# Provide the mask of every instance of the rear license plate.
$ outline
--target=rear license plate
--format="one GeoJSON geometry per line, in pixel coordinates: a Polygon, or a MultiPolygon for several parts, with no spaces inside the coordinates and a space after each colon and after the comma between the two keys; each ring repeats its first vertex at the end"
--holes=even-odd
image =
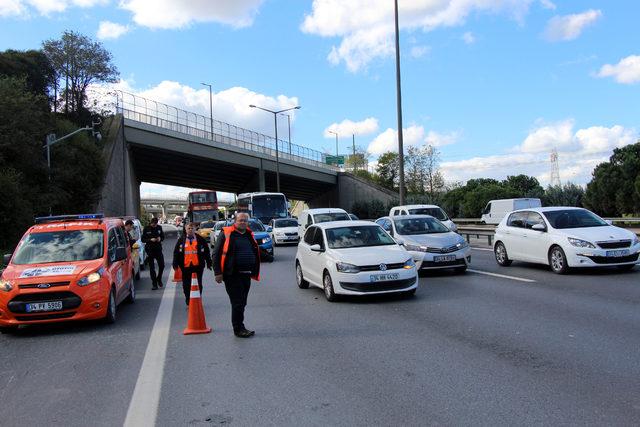
{"type": "Polygon", "coordinates": [[[370,275],[370,282],[376,282],[383,281],[396,280],[400,277],[398,273],[389,273],[387,274],[370,275]]]}
{"type": "Polygon", "coordinates": [[[629,255],[629,250],[613,250],[611,251],[607,251],[606,254],[607,257],[620,257],[629,255]]]}
{"type": "Polygon", "coordinates": [[[456,260],[456,256],[454,255],[446,255],[442,256],[434,256],[434,262],[445,262],[454,261],[456,260]]]}
{"type": "Polygon", "coordinates": [[[62,310],[63,306],[62,301],[51,301],[53,302],[32,303],[26,304],[26,310],[29,314],[31,312],[48,311],[57,311],[62,310]]]}

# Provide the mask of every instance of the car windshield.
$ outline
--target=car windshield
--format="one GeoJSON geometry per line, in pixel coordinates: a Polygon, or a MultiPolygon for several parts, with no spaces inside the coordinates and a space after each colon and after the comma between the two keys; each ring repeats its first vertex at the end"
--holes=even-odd
{"type": "Polygon", "coordinates": [[[350,226],[327,229],[326,234],[329,248],[336,249],[391,245],[397,244],[380,226],[366,226],[350,226]]]}
{"type": "Polygon", "coordinates": [[[218,230],[222,230],[223,226],[224,228],[226,223],[223,221],[221,222],[216,223],[215,228],[215,230],[220,231],[218,230]]]}
{"type": "Polygon", "coordinates": [[[590,227],[606,226],[610,225],[588,210],[580,209],[572,209],[570,210],[558,210],[543,212],[544,215],[547,219],[552,227],[556,229],[585,228],[590,227]]]}
{"type": "Polygon", "coordinates": [[[260,232],[265,231],[265,229],[262,223],[258,221],[254,220],[249,220],[248,226],[252,231],[257,232],[255,231],[260,232]]]}
{"type": "Polygon", "coordinates": [[[274,221],[274,227],[277,228],[296,227],[298,226],[298,222],[296,220],[288,219],[281,219],[283,220],[278,220],[274,221]]]}
{"type": "Polygon", "coordinates": [[[207,222],[202,222],[199,227],[202,229],[207,228],[205,229],[210,229],[214,227],[214,222],[210,221],[205,221],[207,222]]]}
{"type": "Polygon", "coordinates": [[[288,215],[287,205],[283,195],[273,195],[269,196],[254,196],[252,202],[252,207],[253,211],[252,216],[264,220],[266,217],[269,220],[275,218],[286,218],[288,215]]]}
{"type": "Polygon", "coordinates": [[[434,217],[441,221],[445,221],[448,220],[448,217],[444,211],[441,208],[435,207],[433,208],[418,208],[409,210],[409,214],[414,215],[429,215],[434,217]]]}
{"type": "Polygon", "coordinates": [[[32,233],[26,236],[20,243],[12,260],[14,264],[25,264],[48,263],[91,260],[103,257],[103,230],[72,230],[70,231],[61,231],[38,233],[32,233]]]}
{"type": "Polygon", "coordinates": [[[439,233],[448,233],[450,230],[435,218],[410,218],[408,219],[394,219],[395,226],[398,234],[403,235],[415,235],[439,233]]]}
{"type": "Polygon", "coordinates": [[[346,213],[337,212],[335,213],[319,213],[313,215],[315,223],[319,223],[335,221],[352,220],[346,213]]]}

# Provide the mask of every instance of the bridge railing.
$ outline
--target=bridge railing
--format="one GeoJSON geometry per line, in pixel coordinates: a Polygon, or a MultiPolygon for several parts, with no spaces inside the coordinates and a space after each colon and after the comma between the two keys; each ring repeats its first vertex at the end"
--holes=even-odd
{"type": "MultiPolygon", "coordinates": [[[[128,119],[208,140],[237,147],[271,156],[275,158],[276,154],[276,141],[273,137],[233,125],[214,119],[212,133],[210,117],[194,113],[123,91],[116,91],[116,111],[128,119]]],[[[335,166],[326,164],[326,155],[319,151],[278,139],[278,149],[280,158],[332,170],[338,170],[335,166]]]]}

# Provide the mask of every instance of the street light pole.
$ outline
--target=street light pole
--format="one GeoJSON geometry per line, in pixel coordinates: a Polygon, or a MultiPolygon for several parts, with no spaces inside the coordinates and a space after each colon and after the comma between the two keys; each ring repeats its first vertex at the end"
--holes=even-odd
{"type": "Polygon", "coordinates": [[[276,171],[277,191],[279,194],[280,190],[280,184],[279,163],[278,135],[277,118],[278,114],[288,111],[301,108],[301,106],[296,106],[291,108],[275,111],[261,107],[252,104],[248,106],[251,108],[257,108],[264,111],[274,114],[274,122],[276,150],[276,171]]]}
{"type": "Polygon", "coordinates": [[[352,165],[353,163],[354,173],[357,169],[356,157],[355,142],[355,134],[352,134],[352,140],[353,156],[353,160],[352,165]]]}
{"type": "Polygon", "coordinates": [[[213,116],[212,97],[212,85],[207,83],[201,83],[202,85],[207,86],[208,86],[209,90],[210,104],[210,122],[211,140],[215,139],[214,138],[213,123],[213,116]]]}
{"type": "Polygon", "coordinates": [[[290,116],[287,114],[280,114],[287,117],[288,123],[288,136],[289,152],[290,156],[292,155],[291,138],[291,137],[290,116]]]}
{"type": "Polygon", "coordinates": [[[396,61],[396,78],[397,100],[397,111],[398,133],[399,170],[399,199],[400,205],[404,205],[405,201],[405,187],[404,164],[403,141],[402,114],[401,87],[400,62],[399,37],[398,12],[398,0],[394,0],[395,24],[395,39],[396,61]]]}

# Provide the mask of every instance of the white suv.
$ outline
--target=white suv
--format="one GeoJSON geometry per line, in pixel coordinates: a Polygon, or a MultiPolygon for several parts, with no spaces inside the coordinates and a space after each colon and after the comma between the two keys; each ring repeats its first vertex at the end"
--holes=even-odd
{"type": "Polygon", "coordinates": [[[450,229],[451,231],[456,232],[457,228],[456,224],[452,221],[443,209],[436,205],[417,204],[415,205],[410,205],[396,206],[392,208],[389,213],[390,217],[401,215],[429,215],[437,219],[450,229]]]}

